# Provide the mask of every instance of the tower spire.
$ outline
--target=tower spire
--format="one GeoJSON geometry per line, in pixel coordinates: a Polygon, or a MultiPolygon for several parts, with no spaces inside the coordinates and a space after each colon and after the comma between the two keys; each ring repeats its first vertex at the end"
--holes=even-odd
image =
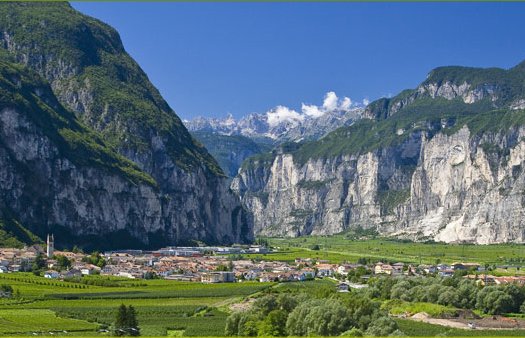
{"type": "Polygon", "coordinates": [[[52,234],[48,234],[47,237],[47,249],[46,253],[48,258],[52,258],[54,254],[54,235],[52,234]]]}

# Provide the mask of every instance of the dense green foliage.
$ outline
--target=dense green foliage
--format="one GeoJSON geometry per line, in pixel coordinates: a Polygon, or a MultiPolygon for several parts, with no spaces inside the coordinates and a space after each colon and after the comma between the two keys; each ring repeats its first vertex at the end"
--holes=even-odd
{"type": "MultiPolygon", "coordinates": [[[[15,109],[21,113],[30,121],[35,124],[44,135],[51,140],[63,156],[80,166],[89,166],[114,172],[135,182],[145,182],[152,185],[157,184],[150,176],[142,171],[132,162],[117,153],[105,144],[98,134],[80,123],[72,113],[67,110],[58,102],[49,85],[36,74],[19,65],[10,63],[0,60],[0,103],[3,107],[15,109]]],[[[24,167],[23,170],[30,172],[30,168],[24,167]]]]}
{"type": "Polygon", "coordinates": [[[138,325],[138,321],[136,317],[136,312],[133,306],[131,305],[127,307],[123,303],[118,309],[115,321],[113,327],[113,335],[118,336],[140,336],[140,329],[138,325]]]}
{"type": "Polygon", "coordinates": [[[336,336],[353,329],[365,332],[369,335],[387,335],[397,330],[397,324],[388,318],[386,312],[380,309],[380,303],[358,294],[348,297],[336,293],[333,286],[328,289],[322,288],[313,292],[307,289],[279,288],[278,293],[266,295],[260,298],[256,299],[250,311],[234,312],[227,318],[225,331],[227,335],[252,336],[283,336],[287,335],[296,336],[336,336]]]}
{"type": "MultiPolygon", "coordinates": [[[[77,12],[68,3],[25,3],[7,2],[0,5],[0,28],[18,48],[10,50],[17,61],[29,60],[28,66],[40,71],[52,84],[56,94],[63,100],[67,91],[88,91],[89,98],[82,108],[75,107],[81,119],[88,125],[100,131],[107,142],[123,153],[151,151],[153,137],[157,137],[163,141],[167,153],[178,166],[184,169],[206,168],[210,174],[222,174],[220,168],[204,147],[194,140],[169,106],[150,82],[146,75],[124,49],[118,33],[106,24],[77,12]],[[44,64],[32,61],[42,57],[44,64]],[[41,71],[43,67],[47,68],[45,72],[41,71]]],[[[81,145],[89,141],[80,135],[69,132],[66,137],[78,139],[81,145]]],[[[90,138],[91,145],[99,143],[90,138]]]]}
{"type": "Polygon", "coordinates": [[[39,238],[30,231],[24,227],[18,222],[11,218],[0,219],[0,247],[21,248],[26,245],[30,245],[39,243],[43,242],[39,238]]]}
{"type": "Polygon", "coordinates": [[[472,280],[464,279],[460,277],[443,279],[430,277],[422,278],[402,278],[380,278],[370,280],[367,292],[370,297],[386,300],[391,299],[396,299],[408,302],[423,302],[464,309],[475,309],[487,314],[495,314],[518,313],[525,301],[525,287],[520,287],[513,284],[502,286],[488,286],[481,288],[472,280]]]}

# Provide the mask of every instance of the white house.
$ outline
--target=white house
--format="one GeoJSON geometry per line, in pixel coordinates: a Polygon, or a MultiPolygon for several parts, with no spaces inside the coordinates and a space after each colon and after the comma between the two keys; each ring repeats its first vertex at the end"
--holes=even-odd
{"type": "Polygon", "coordinates": [[[53,279],[59,278],[60,274],[56,271],[50,270],[44,273],[44,277],[46,278],[53,279]]]}

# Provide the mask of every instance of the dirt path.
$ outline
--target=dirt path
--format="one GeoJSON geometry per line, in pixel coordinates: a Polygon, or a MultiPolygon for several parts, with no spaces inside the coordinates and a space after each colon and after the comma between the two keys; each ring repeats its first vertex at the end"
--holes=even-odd
{"type": "Polygon", "coordinates": [[[501,316],[487,317],[479,319],[449,319],[431,318],[428,314],[424,313],[418,313],[407,319],[411,320],[460,329],[469,329],[492,330],[504,330],[525,329],[525,321],[520,319],[503,317],[501,316]]]}

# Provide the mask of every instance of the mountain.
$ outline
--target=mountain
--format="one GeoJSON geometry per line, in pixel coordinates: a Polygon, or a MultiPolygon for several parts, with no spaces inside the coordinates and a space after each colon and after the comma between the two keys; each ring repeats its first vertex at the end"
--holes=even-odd
{"type": "Polygon", "coordinates": [[[203,144],[218,162],[220,166],[229,177],[233,177],[237,174],[239,169],[246,158],[262,153],[270,151],[273,147],[273,143],[268,141],[264,142],[264,140],[253,140],[247,137],[240,135],[224,135],[219,133],[203,131],[196,131],[191,134],[203,144]]]}
{"type": "Polygon", "coordinates": [[[358,227],[377,230],[381,234],[421,240],[456,242],[492,243],[525,241],[525,78],[525,67],[522,63],[512,69],[453,67],[435,68],[416,89],[406,90],[394,97],[377,100],[366,107],[362,119],[348,127],[337,129],[321,139],[293,147],[287,146],[247,160],[231,185],[242,197],[243,203],[254,214],[256,234],[296,236],[310,234],[331,234],[358,227]]]}
{"type": "Polygon", "coordinates": [[[18,3],[2,2],[0,6],[0,59],[5,80],[2,84],[3,100],[0,144],[3,150],[0,189],[4,191],[0,200],[2,219],[14,220],[41,237],[53,231],[59,245],[81,244],[85,246],[110,248],[121,247],[147,247],[201,240],[211,243],[228,243],[250,241],[252,237],[250,218],[228,186],[228,180],[215,160],[200,143],[193,138],[138,65],[126,52],[117,32],[106,24],[77,12],[68,3],[18,3]]]}
{"type": "Polygon", "coordinates": [[[350,104],[348,97],[340,101],[332,91],[326,95],[323,106],[303,105],[301,113],[280,105],[264,114],[253,113],[237,120],[230,114],[225,118],[212,118],[200,117],[184,122],[193,135],[209,149],[211,153],[219,162],[222,168],[227,174],[235,176],[241,164],[246,158],[266,151],[273,146],[288,142],[303,142],[309,140],[315,140],[340,127],[351,125],[358,119],[363,112],[363,107],[350,104]]]}
{"type": "Polygon", "coordinates": [[[339,109],[323,112],[322,115],[315,116],[299,113],[292,111],[295,115],[289,116],[289,108],[279,106],[264,114],[253,113],[237,120],[230,114],[225,118],[213,118],[199,117],[192,120],[183,121],[190,132],[205,132],[216,133],[224,135],[240,135],[254,139],[271,140],[277,144],[288,141],[298,142],[308,140],[317,139],[323,136],[329,132],[343,126],[349,125],[359,118],[363,110],[361,107],[353,107],[345,109],[339,109]]]}

